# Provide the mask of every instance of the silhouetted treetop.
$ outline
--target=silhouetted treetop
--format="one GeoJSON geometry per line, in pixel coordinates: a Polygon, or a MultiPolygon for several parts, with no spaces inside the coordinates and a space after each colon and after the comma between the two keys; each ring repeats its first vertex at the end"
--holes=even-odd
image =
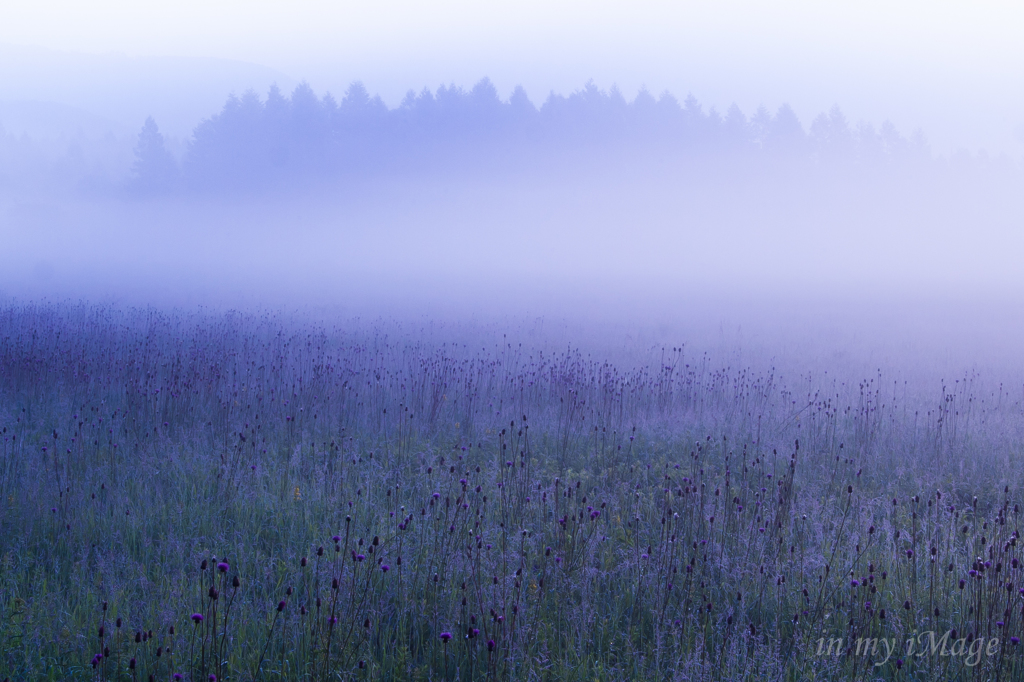
{"type": "MultiPolygon", "coordinates": [[[[690,93],[681,103],[667,91],[656,98],[644,88],[629,102],[616,87],[603,91],[591,81],[570,95],[550,94],[538,108],[520,86],[504,101],[491,81],[485,78],[468,90],[453,84],[408,93],[393,110],[357,81],[349,86],[339,102],[329,94],[319,97],[305,81],[287,96],[274,85],[263,99],[251,91],[229,97],[222,110],[196,127],[184,161],[184,177],[193,188],[259,187],[311,177],[388,171],[415,172],[507,166],[542,162],[551,155],[610,153],[694,161],[710,154],[732,158],[789,158],[817,162],[827,160],[877,161],[908,155],[919,145],[903,139],[888,122],[877,132],[870,126],[853,129],[837,106],[814,120],[808,134],[789,105],[782,105],[773,115],[762,106],[748,118],[734,103],[723,115],[705,107],[690,93]]],[[[146,152],[149,165],[156,164],[156,151],[146,152]]],[[[144,132],[155,150],[153,132],[144,132]]]]}
{"type": "Polygon", "coordinates": [[[163,190],[176,185],[179,173],[176,161],[166,148],[164,138],[152,117],[147,117],[135,146],[135,158],[132,168],[131,189],[141,193],[150,193],[163,190]]]}

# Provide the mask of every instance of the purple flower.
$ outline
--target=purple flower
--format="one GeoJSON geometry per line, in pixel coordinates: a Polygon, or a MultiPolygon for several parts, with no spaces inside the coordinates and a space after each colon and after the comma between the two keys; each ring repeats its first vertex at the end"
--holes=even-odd
{"type": "Polygon", "coordinates": [[[854,579],[850,581],[851,587],[858,587],[860,584],[858,580],[854,579]]]}
{"type": "Polygon", "coordinates": [[[224,573],[228,572],[228,571],[230,567],[228,563],[224,562],[221,562],[217,564],[217,568],[219,572],[224,573]]]}
{"type": "Polygon", "coordinates": [[[442,632],[439,637],[442,641],[442,642],[446,644],[452,638],[452,634],[449,632],[442,632]]]}
{"type": "Polygon", "coordinates": [[[387,564],[383,564],[381,567],[382,572],[386,573],[387,572],[390,570],[390,566],[387,564]]]}
{"type": "Polygon", "coordinates": [[[204,619],[203,615],[199,613],[193,613],[191,617],[191,620],[197,625],[203,621],[204,619]]]}
{"type": "Polygon", "coordinates": [[[1012,645],[1016,646],[1018,645],[1020,641],[1019,637],[1015,636],[1011,636],[1010,640],[1012,645]]]}

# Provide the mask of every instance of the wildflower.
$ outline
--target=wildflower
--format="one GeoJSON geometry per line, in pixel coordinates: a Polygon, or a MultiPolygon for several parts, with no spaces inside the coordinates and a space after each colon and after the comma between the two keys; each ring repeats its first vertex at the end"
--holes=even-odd
{"type": "Polygon", "coordinates": [[[439,637],[442,641],[442,642],[446,644],[450,639],[451,641],[452,636],[450,632],[442,632],[439,637]]]}
{"type": "Polygon", "coordinates": [[[227,573],[230,567],[228,563],[224,562],[217,563],[217,570],[221,573],[227,573]]]}
{"type": "Polygon", "coordinates": [[[197,625],[203,621],[204,619],[203,615],[199,613],[193,613],[191,617],[191,620],[197,625]]]}

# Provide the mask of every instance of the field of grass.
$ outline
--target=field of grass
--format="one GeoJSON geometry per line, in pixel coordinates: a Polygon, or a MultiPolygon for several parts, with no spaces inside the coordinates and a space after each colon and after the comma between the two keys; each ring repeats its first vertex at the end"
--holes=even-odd
{"type": "Polygon", "coordinates": [[[183,680],[1018,680],[1023,678],[1024,572],[1020,538],[1023,409],[1020,390],[972,373],[920,388],[881,373],[866,377],[734,366],[676,347],[657,348],[614,363],[580,350],[529,348],[499,334],[439,343],[392,324],[323,328],[256,316],[194,316],[65,305],[7,305],[0,318],[0,679],[183,680]]]}

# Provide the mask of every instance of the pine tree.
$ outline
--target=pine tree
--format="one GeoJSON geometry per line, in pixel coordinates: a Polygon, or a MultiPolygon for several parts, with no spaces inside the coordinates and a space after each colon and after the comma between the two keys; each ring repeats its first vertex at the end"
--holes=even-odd
{"type": "Polygon", "coordinates": [[[137,192],[152,193],[171,190],[177,183],[179,173],[176,161],[166,148],[164,138],[152,117],[148,117],[145,122],[139,135],[135,150],[135,161],[132,167],[132,186],[137,192]]]}

